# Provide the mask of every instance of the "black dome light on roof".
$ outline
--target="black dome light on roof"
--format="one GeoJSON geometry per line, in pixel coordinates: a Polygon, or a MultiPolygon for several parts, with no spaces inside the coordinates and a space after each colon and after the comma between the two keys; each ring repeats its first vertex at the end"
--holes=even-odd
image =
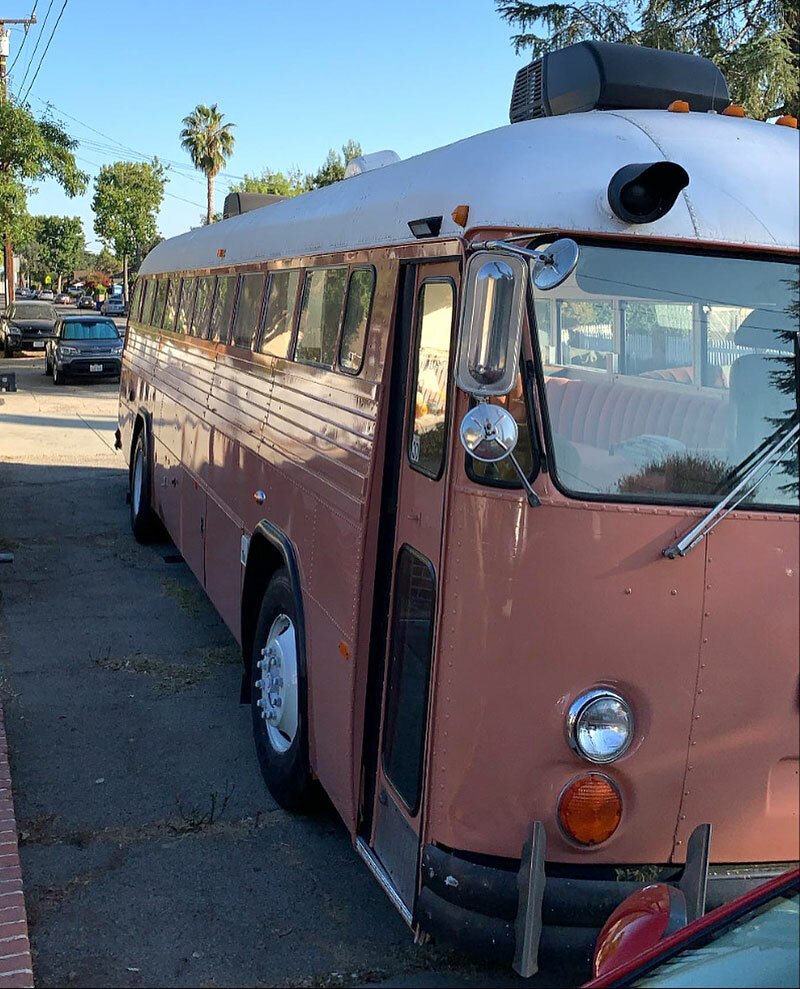
{"type": "Polygon", "coordinates": [[[724,110],[730,102],[727,84],[718,67],[709,60],[695,55],[616,43],[584,41],[543,56],[517,72],[510,107],[510,122],[515,123],[541,117],[596,110],[633,109],[666,109],[674,99],[686,100],[693,111],[724,110]]]}

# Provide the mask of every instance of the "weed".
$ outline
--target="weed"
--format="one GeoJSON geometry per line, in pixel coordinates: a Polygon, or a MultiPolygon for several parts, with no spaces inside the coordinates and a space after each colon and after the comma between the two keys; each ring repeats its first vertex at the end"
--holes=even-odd
{"type": "Polygon", "coordinates": [[[171,822],[170,826],[174,833],[178,834],[195,833],[205,830],[213,825],[224,814],[235,788],[232,784],[227,783],[224,792],[221,796],[215,791],[210,792],[208,809],[203,809],[197,805],[191,805],[185,808],[179,798],[175,798],[179,817],[178,822],[171,822]]]}

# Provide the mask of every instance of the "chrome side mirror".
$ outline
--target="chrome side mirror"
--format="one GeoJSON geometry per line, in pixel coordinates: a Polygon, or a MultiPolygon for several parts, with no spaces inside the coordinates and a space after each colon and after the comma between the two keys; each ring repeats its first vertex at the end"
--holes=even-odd
{"type": "Polygon", "coordinates": [[[579,258],[579,247],[573,239],[562,238],[553,242],[533,263],[531,267],[531,275],[534,286],[543,291],[551,290],[564,282],[576,268],[579,258]]]}
{"type": "Polygon", "coordinates": [[[533,507],[539,506],[540,502],[513,453],[518,441],[518,428],[515,420],[508,410],[498,405],[481,402],[465,414],[460,427],[460,437],[462,445],[470,456],[479,461],[489,463],[495,463],[509,457],[526,492],[529,504],[533,507]]]}
{"type": "Polygon", "coordinates": [[[518,440],[518,429],[516,421],[506,409],[498,405],[482,403],[469,410],[463,418],[460,429],[461,442],[467,452],[476,459],[482,462],[493,463],[503,460],[513,452],[518,440]]]}

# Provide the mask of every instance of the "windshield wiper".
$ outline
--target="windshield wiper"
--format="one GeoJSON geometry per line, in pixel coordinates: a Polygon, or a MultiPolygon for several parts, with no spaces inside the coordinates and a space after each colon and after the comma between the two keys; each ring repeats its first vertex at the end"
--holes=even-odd
{"type": "Polygon", "coordinates": [[[762,452],[736,486],[727,494],[683,537],[663,550],[663,555],[670,559],[684,556],[692,549],[723,519],[751,494],[772,472],[800,439],[800,420],[762,452]]]}

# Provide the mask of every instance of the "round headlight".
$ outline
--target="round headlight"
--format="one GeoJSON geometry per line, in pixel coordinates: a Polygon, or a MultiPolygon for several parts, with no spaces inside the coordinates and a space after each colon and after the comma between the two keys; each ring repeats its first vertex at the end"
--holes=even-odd
{"type": "Polygon", "coordinates": [[[567,733],[570,746],[582,757],[593,763],[604,764],[618,759],[628,748],[633,738],[634,726],[632,712],[627,702],[612,690],[591,690],[580,696],[570,707],[567,718],[567,733]]]}

